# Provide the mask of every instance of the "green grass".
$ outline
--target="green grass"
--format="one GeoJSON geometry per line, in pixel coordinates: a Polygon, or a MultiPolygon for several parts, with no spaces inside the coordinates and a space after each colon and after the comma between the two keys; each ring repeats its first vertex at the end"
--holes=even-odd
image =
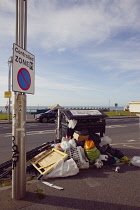
{"type": "MultiPolygon", "coordinates": [[[[12,184],[12,180],[8,180],[2,181],[0,179],[0,187],[11,186],[12,184]]],[[[37,180],[37,178],[35,177],[29,177],[25,180],[28,182],[33,180],[37,180]]],[[[39,191],[40,190],[36,191],[36,192],[41,193],[42,191],[41,190],[39,191]]]]}
{"type": "Polygon", "coordinates": [[[112,111],[108,112],[103,112],[110,117],[117,116],[136,116],[136,113],[131,113],[128,111],[112,111]]]}
{"type": "MultiPolygon", "coordinates": [[[[112,111],[108,112],[103,112],[106,114],[110,117],[117,116],[135,116],[137,115],[135,113],[131,113],[131,115],[130,114],[130,112],[128,111],[112,111]]],[[[6,113],[0,113],[0,120],[7,120],[8,118],[8,114],[6,113]]],[[[12,113],[10,116],[10,119],[12,119],[12,113]]]]}
{"type": "MultiPolygon", "coordinates": [[[[7,120],[8,118],[8,114],[6,113],[0,113],[0,120],[7,120]]],[[[12,119],[12,114],[10,114],[10,119],[12,119]]]]}
{"type": "Polygon", "coordinates": [[[41,188],[37,188],[35,191],[35,192],[37,195],[39,199],[44,199],[46,196],[41,188]]]}
{"type": "Polygon", "coordinates": [[[11,186],[12,184],[12,182],[10,181],[0,181],[0,187],[11,186]]]}

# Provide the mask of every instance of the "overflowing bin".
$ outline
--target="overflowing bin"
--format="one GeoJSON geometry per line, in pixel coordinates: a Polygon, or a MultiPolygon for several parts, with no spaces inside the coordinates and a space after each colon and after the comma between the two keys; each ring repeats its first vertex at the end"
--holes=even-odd
{"type": "Polygon", "coordinates": [[[87,134],[94,134],[99,133],[101,138],[103,136],[105,132],[105,128],[106,124],[105,118],[108,117],[104,112],[97,110],[84,110],[62,109],[64,110],[59,110],[58,117],[56,120],[56,136],[59,140],[60,139],[63,137],[64,137],[68,136],[72,138],[75,131],[84,131],[89,133],[87,134]]]}

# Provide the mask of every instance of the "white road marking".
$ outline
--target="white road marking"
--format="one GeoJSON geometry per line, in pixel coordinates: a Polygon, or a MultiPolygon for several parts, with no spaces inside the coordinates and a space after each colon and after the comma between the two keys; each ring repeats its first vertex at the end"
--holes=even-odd
{"type": "Polygon", "coordinates": [[[40,134],[38,135],[42,134],[53,133],[55,133],[55,130],[51,130],[47,131],[49,130],[45,130],[43,131],[34,131],[28,132],[25,134],[29,135],[33,135],[40,134]]]}
{"type": "Polygon", "coordinates": [[[106,128],[116,128],[123,127],[127,127],[127,125],[109,125],[111,126],[106,126],[106,128]]]}
{"type": "Polygon", "coordinates": [[[126,140],[129,142],[133,142],[137,140],[135,140],[126,140]]]}
{"type": "Polygon", "coordinates": [[[128,143],[124,142],[126,143],[122,142],[124,143],[114,143],[110,144],[111,146],[120,145],[131,145],[135,144],[136,145],[140,145],[140,142],[136,143],[137,142],[132,143],[128,143]]]}
{"type": "MultiPolygon", "coordinates": [[[[26,135],[37,135],[51,133],[55,133],[55,130],[46,130],[42,131],[32,131],[26,132],[26,135]]],[[[8,137],[12,136],[12,133],[8,133],[4,135],[4,137],[8,137]]]]}
{"type": "Polygon", "coordinates": [[[137,147],[124,144],[123,146],[126,147],[135,148],[136,149],[140,149],[140,147],[137,147]]]}
{"type": "MultiPolygon", "coordinates": [[[[133,124],[125,124],[121,125],[122,124],[118,125],[106,125],[106,128],[114,128],[127,127],[131,125],[133,124]]],[[[139,123],[136,123],[132,125],[138,126],[139,125],[140,125],[139,123]]]]}
{"type": "MultiPolygon", "coordinates": [[[[118,143],[110,144],[111,146],[115,146],[122,145],[123,147],[127,147],[136,149],[140,149],[140,142],[136,143],[138,142],[132,142],[134,143],[130,142],[128,143],[118,143]]],[[[132,141],[130,140],[125,140],[128,141],[132,141]]],[[[137,140],[132,140],[135,141],[137,140]]]]}

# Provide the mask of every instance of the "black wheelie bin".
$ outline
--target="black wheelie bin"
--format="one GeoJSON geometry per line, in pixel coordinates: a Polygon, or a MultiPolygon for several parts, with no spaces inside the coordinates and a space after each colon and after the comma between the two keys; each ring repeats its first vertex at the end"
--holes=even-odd
{"type": "Polygon", "coordinates": [[[62,137],[66,137],[67,136],[72,138],[75,131],[82,131],[86,130],[90,136],[91,135],[94,134],[99,133],[100,137],[104,137],[103,136],[105,133],[105,129],[106,123],[105,118],[109,117],[103,112],[98,110],[88,110],[80,109],[76,110],[70,109],[64,109],[59,111],[58,117],[55,122],[56,126],[56,136],[58,139],[62,139],[62,137]]]}

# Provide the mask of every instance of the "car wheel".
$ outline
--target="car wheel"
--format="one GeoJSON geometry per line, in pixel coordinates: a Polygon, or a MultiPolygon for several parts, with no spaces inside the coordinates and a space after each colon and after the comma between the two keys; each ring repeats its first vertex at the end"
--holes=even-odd
{"type": "Polygon", "coordinates": [[[47,123],[48,121],[48,119],[47,118],[43,118],[42,121],[43,123],[47,123]]]}
{"type": "Polygon", "coordinates": [[[39,123],[42,123],[42,119],[39,119],[39,123]]]}

